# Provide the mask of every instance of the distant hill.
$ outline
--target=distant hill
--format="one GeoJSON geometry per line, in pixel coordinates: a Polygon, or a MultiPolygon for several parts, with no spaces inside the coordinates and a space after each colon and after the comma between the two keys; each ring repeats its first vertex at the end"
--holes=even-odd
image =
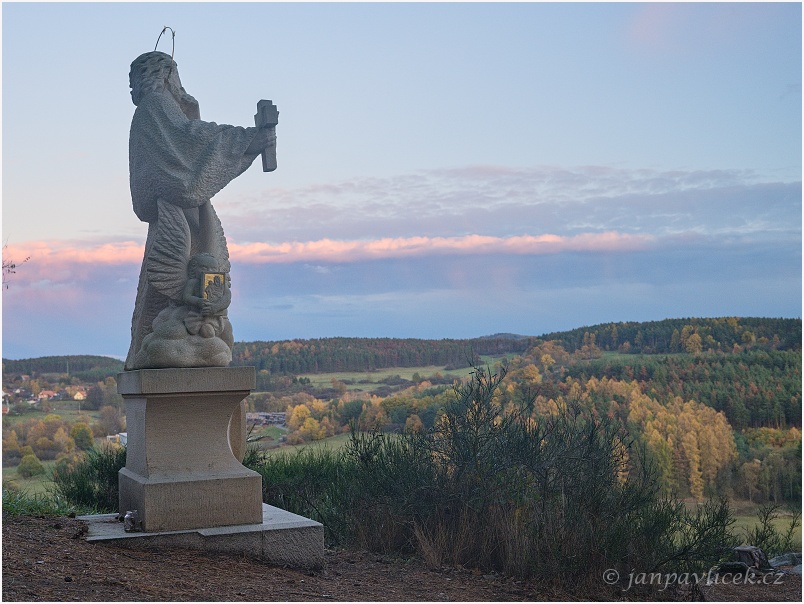
{"type": "Polygon", "coordinates": [[[394,367],[438,366],[465,367],[478,360],[478,355],[521,354],[543,341],[557,340],[565,350],[571,353],[590,343],[604,350],[646,354],[684,352],[697,341],[701,350],[732,352],[738,346],[749,344],[780,350],[801,350],[802,319],[746,318],[728,317],[672,319],[649,322],[624,322],[603,324],[547,334],[537,337],[503,333],[471,339],[457,340],[452,339],[436,340],[381,338],[331,338],[304,340],[245,342],[235,344],[233,365],[251,365],[274,374],[296,374],[341,371],[366,371],[394,367]]]}
{"type": "MultiPolygon", "coordinates": [[[[658,321],[606,323],[560,332],[549,333],[539,337],[502,333],[470,339],[443,339],[439,340],[384,338],[332,338],[271,341],[237,342],[233,351],[233,366],[254,366],[259,370],[266,370],[273,374],[297,374],[342,371],[368,371],[396,367],[440,366],[454,368],[465,367],[478,362],[481,355],[522,354],[543,341],[557,341],[568,352],[572,353],[589,344],[593,344],[603,350],[648,354],[661,354],[683,352],[693,343],[705,351],[731,352],[744,345],[756,346],[779,350],[801,350],[802,332],[802,319],[725,317],[721,318],[683,318],[658,321]]],[[[87,381],[100,381],[123,370],[123,362],[111,357],[84,355],[54,356],[17,360],[3,359],[3,375],[16,374],[38,375],[47,373],[66,374],[87,381]]]]}
{"type": "Polygon", "coordinates": [[[491,336],[464,340],[450,339],[435,340],[384,338],[329,338],[305,340],[242,342],[235,344],[232,365],[254,366],[259,370],[267,370],[274,374],[298,374],[343,371],[371,371],[386,368],[401,367],[439,366],[453,368],[467,367],[474,363],[479,363],[481,355],[521,354],[530,349],[538,340],[532,337],[491,336]]]}
{"type": "Polygon", "coordinates": [[[3,359],[3,376],[15,374],[20,375],[65,374],[87,382],[99,381],[123,371],[123,361],[110,357],[91,355],[72,355],[70,356],[52,356],[15,360],[3,359]]]}
{"type": "Polygon", "coordinates": [[[700,339],[702,350],[729,352],[734,350],[735,345],[754,344],[780,350],[801,350],[802,336],[802,319],[739,317],[720,318],[684,318],[645,322],[624,322],[600,324],[568,331],[551,333],[540,336],[541,340],[554,340],[560,342],[565,351],[574,352],[590,341],[590,336],[594,336],[594,344],[604,350],[651,354],[684,352],[685,338],[696,333],[700,339]]]}
{"type": "Polygon", "coordinates": [[[532,338],[532,336],[528,336],[516,334],[508,333],[499,333],[487,336],[482,336],[476,339],[484,340],[485,339],[503,339],[520,340],[525,339],[532,338]]]}

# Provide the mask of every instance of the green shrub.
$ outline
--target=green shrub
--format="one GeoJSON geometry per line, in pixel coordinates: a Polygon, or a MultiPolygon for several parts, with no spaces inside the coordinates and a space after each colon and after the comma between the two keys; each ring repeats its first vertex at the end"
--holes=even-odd
{"type": "Polygon", "coordinates": [[[107,445],[99,448],[93,448],[86,451],[83,459],[71,466],[61,467],[54,473],[54,487],[56,492],[67,501],[75,505],[90,507],[99,511],[110,513],[118,510],[118,471],[126,465],[126,448],[116,445],[107,445]]]}
{"type": "Polygon", "coordinates": [[[74,440],[76,445],[79,449],[86,450],[91,449],[94,444],[94,436],[90,427],[85,422],[76,422],[70,430],[70,435],[74,440]]]}
{"type": "Polygon", "coordinates": [[[262,478],[264,502],[323,523],[327,540],[331,543],[343,545],[348,541],[350,515],[344,513],[349,507],[351,499],[348,493],[354,483],[352,465],[345,459],[342,451],[335,452],[327,448],[301,449],[292,454],[261,455],[254,450],[248,449],[243,463],[261,474],[262,478]]]}
{"type": "Polygon", "coordinates": [[[39,459],[34,454],[28,454],[23,456],[17,468],[17,472],[24,478],[30,478],[37,475],[44,474],[45,470],[39,459]]]}
{"type": "Polygon", "coordinates": [[[780,533],[772,522],[779,517],[780,505],[766,504],[757,511],[758,524],[752,530],[746,530],[746,540],[748,544],[758,547],[770,558],[787,553],[800,551],[801,545],[797,539],[797,529],[800,525],[801,516],[800,512],[796,513],[784,533],[780,533]]]}

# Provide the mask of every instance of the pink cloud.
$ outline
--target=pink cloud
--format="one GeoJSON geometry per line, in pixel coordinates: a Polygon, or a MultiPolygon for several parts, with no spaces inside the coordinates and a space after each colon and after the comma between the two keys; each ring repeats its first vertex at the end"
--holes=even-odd
{"type": "Polygon", "coordinates": [[[493,254],[498,253],[526,255],[584,251],[589,252],[614,251],[633,251],[645,249],[655,238],[648,236],[608,232],[565,236],[552,235],[500,237],[473,235],[454,237],[411,237],[368,240],[338,241],[326,239],[311,242],[231,244],[230,249],[232,258],[239,261],[258,264],[264,263],[321,262],[353,262],[363,260],[420,256],[431,254],[493,254]]]}
{"type": "Polygon", "coordinates": [[[30,241],[19,244],[8,244],[3,251],[4,260],[9,259],[19,262],[27,257],[31,258],[30,262],[46,264],[59,263],[79,263],[124,264],[132,262],[141,262],[144,248],[142,244],[131,241],[113,242],[97,244],[88,244],[79,242],[63,241],[30,241]]]}
{"type": "Polygon", "coordinates": [[[63,283],[83,276],[95,266],[121,266],[141,263],[144,249],[144,245],[132,241],[110,242],[94,244],[70,241],[30,241],[22,243],[9,244],[3,248],[3,260],[17,263],[17,274],[9,277],[10,280],[34,284],[38,282],[63,283]]]}
{"type": "MultiPolygon", "coordinates": [[[[357,240],[345,240],[321,239],[316,241],[271,243],[229,244],[232,260],[254,264],[308,262],[332,262],[339,263],[392,258],[420,257],[430,255],[516,254],[521,255],[553,254],[563,252],[596,252],[637,251],[647,248],[655,239],[650,236],[608,232],[563,236],[550,234],[501,237],[473,234],[454,237],[426,237],[422,236],[357,240]]],[[[95,266],[137,266],[142,262],[143,244],[131,241],[111,242],[92,244],[64,241],[34,241],[5,246],[3,259],[19,263],[26,258],[30,258],[13,278],[30,283],[41,281],[56,283],[79,279],[95,266]]]]}

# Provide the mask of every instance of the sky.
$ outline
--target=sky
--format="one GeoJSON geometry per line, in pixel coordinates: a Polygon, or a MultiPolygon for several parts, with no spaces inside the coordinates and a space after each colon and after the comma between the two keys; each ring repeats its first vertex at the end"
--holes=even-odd
{"type": "Polygon", "coordinates": [[[2,291],[2,357],[14,359],[66,354],[125,355],[147,227],[133,213],[128,185],[128,134],[133,111],[127,79],[131,60],[153,49],[165,24],[170,27],[157,49],[174,54],[185,89],[200,102],[202,120],[250,126],[259,99],[271,99],[279,108],[277,171],[264,174],[258,161],[211,200],[226,231],[232,262],[232,302],[229,313],[237,341],[332,337],[468,338],[504,332],[531,336],[607,322],[731,316],[801,317],[802,299],[802,98],[801,3],[2,3],[2,208],[3,260],[21,263],[2,291]]]}

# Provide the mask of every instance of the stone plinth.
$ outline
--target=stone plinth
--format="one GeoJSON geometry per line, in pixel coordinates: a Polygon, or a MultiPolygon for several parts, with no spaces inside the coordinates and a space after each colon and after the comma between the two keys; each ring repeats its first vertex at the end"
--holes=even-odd
{"type": "Polygon", "coordinates": [[[323,526],[319,523],[263,503],[261,521],[257,524],[177,531],[149,533],[124,531],[124,523],[119,521],[116,514],[91,515],[77,517],[88,524],[87,541],[118,547],[148,550],[157,547],[177,547],[208,552],[217,552],[249,556],[273,564],[312,569],[322,568],[324,561],[324,539],[323,526]]]}
{"type": "Polygon", "coordinates": [[[118,391],[125,400],[128,438],[126,467],[119,471],[120,513],[137,510],[139,529],[145,532],[157,532],[242,525],[260,524],[263,518],[261,476],[244,467],[232,451],[242,452],[240,403],[256,385],[254,367],[214,368],[148,369],[124,372],[118,375],[118,391]],[[236,419],[229,430],[233,413],[236,419]]]}

